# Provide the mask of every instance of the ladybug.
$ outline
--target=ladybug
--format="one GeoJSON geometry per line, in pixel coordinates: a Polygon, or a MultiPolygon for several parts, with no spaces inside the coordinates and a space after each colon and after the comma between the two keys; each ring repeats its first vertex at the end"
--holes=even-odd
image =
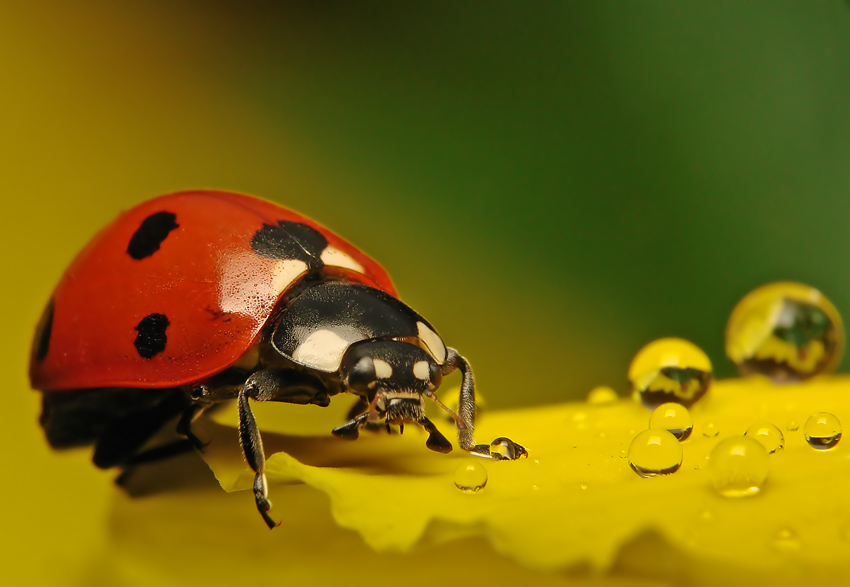
{"type": "Polygon", "coordinates": [[[337,438],[356,439],[362,427],[419,424],[429,433],[426,447],[445,454],[453,448],[424,413],[425,397],[449,412],[457,427],[460,447],[475,455],[501,460],[528,456],[524,447],[502,437],[490,445],[474,443],[475,388],[469,361],[446,345],[428,321],[399,300],[389,276],[380,265],[352,245],[308,218],[272,203],[249,196],[219,191],[188,191],[157,197],[124,213],[104,229],[78,255],[59,282],[36,329],[29,370],[32,387],[43,392],[41,424],[52,447],[94,445],[93,461],[100,468],[128,467],[203,445],[191,430],[191,422],[206,409],[226,400],[237,400],[240,440],[244,457],[255,474],[253,489],[257,508],[270,529],[277,525],[269,513],[262,441],[249,401],[271,401],[328,406],[331,397],[347,391],[358,398],[350,420],[331,431],[337,438]],[[459,369],[463,377],[457,414],[443,405],[435,394],[443,377],[459,369]],[[144,445],[172,419],[183,441],[149,448],[144,445]]]}

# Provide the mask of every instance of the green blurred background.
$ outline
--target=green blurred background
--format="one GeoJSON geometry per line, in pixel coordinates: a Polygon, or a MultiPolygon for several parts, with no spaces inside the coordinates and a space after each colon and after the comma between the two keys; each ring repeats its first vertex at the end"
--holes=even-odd
{"type": "Polygon", "coordinates": [[[282,2],[244,6],[223,2],[0,2],[0,137],[0,166],[4,183],[3,262],[7,333],[1,342],[10,374],[2,424],[10,470],[37,485],[14,494],[21,526],[71,519],[67,505],[79,499],[90,505],[111,489],[102,475],[96,491],[83,481],[66,482],[61,504],[41,479],[70,479],[89,456],[55,457],[45,449],[36,423],[37,395],[29,393],[24,370],[33,326],[61,271],[95,231],[123,209],[154,195],[198,186],[256,193],[312,216],[372,254],[391,272],[404,299],[432,321],[447,341],[471,359],[490,407],[521,406],[579,398],[596,384],[609,384],[625,394],[625,372],[633,352],[655,337],[674,335],[691,339],[710,354],[721,377],[732,372],[721,351],[725,319],[736,300],[753,287],[772,280],[799,280],[819,287],[843,311],[850,309],[850,274],[842,265],[850,250],[850,6],[840,0],[813,2],[766,0],[745,2],[282,2]]]}

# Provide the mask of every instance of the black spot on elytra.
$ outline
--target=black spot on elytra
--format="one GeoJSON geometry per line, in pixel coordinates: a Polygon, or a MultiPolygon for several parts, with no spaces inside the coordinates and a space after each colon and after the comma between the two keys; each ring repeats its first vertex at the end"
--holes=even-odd
{"type": "Polygon", "coordinates": [[[52,332],[52,325],[54,313],[54,301],[51,299],[46,307],[38,324],[35,337],[33,344],[33,348],[34,356],[37,361],[42,361],[45,359],[49,349],[50,340],[52,332]]]}
{"type": "Polygon", "coordinates": [[[144,219],[131,238],[126,251],[133,259],[140,260],[154,254],[171,231],[179,227],[176,221],[176,214],[166,211],[162,211],[153,214],[144,219]]]}
{"type": "Polygon", "coordinates": [[[165,314],[153,313],[143,318],[135,328],[138,333],[136,338],[134,344],[140,356],[149,359],[161,352],[165,349],[167,342],[166,328],[171,324],[165,314]]]}
{"type": "Polygon", "coordinates": [[[328,246],[328,241],[320,232],[305,224],[287,221],[278,221],[277,226],[266,224],[254,234],[251,243],[252,250],[265,257],[284,260],[289,259],[299,260],[305,262],[311,270],[320,269],[323,265],[321,258],[322,251],[328,246]]]}

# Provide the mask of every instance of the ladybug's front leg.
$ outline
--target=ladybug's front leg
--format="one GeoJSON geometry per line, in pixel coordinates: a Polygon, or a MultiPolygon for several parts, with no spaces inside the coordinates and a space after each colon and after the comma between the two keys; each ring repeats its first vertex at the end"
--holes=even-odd
{"type": "Polygon", "coordinates": [[[474,378],[470,364],[454,348],[447,348],[447,357],[441,372],[445,376],[459,368],[463,377],[460,394],[458,413],[458,432],[461,448],[475,455],[500,460],[514,460],[522,456],[528,456],[527,450],[523,446],[503,437],[498,438],[490,445],[482,444],[476,445],[473,437],[474,427],[475,403],[474,378]],[[490,449],[498,447],[498,452],[490,449]]]}
{"type": "Polygon", "coordinates": [[[268,513],[272,506],[268,498],[267,480],[264,471],[265,459],[262,441],[257,425],[248,401],[249,395],[257,394],[257,387],[250,380],[240,390],[237,397],[239,420],[239,433],[242,450],[248,464],[255,473],[253,488],[257,508],[269,528],[272,529],[279,524],[270,517],[268,513]]]}

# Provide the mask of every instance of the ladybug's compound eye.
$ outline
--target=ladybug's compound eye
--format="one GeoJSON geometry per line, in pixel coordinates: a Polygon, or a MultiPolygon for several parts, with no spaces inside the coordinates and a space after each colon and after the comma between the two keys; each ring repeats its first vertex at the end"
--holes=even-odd
{"type": "MultiPolygon", "coordinates": [[[[378,377],[375,361],[371,357],[365,356],[359,359],[348,371],[347,386],[355,390],[365,392],[375,389],[378,377]]],[[[381,363],[387,364],[383,360],[381,363]]]]}

